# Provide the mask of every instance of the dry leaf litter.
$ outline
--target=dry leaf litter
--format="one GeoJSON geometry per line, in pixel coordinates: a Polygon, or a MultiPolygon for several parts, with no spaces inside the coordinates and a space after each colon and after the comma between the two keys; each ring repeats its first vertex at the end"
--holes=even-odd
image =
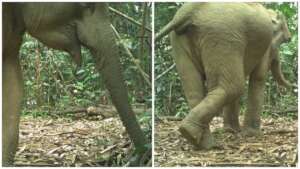
{"type": "Polygon", "coordinates": [[[133,152],[133,146],[130,141],[120,120],[116,117],[93,121],[82,118],[75,120],[64,118],[53,119],[49,117],[38,118],[34,118],[30,116],[21,117],[19,146],[15,158],[15,165],[18,166],[96,166],[123,166],[127,159],[128,155],[133,152]]]}
{"type": "Polygon", "coordinates": [[[222,130],[223,121],[221,117],[215,117],[211,124],[211,132],[212,130],[216,141],[216,147],[209,151],[201,150],[196,151],[180,134],[177,127],[180,121],[176,120],[171,120],[162,118],[155,123],[155,150],[154,154],[155,158],[155,166],[167,167],[174,166],[295,166],[297,162],[297,128],[298,124],[297,120],[293,120],[286,118],[279,118],[275,119],[271,118],[266,118],[262,119],[262,126],[263,136],[257,137],[247,137],[243,136],[239,133],[233,134],[222,130]]]}

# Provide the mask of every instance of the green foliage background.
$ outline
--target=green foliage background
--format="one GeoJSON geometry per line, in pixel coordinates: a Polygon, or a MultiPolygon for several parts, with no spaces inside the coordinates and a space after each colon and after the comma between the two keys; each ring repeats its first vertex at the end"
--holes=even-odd
{"type": "MultiPolygon", "coordinates": [[[[101,73],[96,70],[93,58],[87,49],[82,46],[82,66],[78,68],[67,53],[51,49],[45,46],[27,34],[23,37],[23,44],[21,48],[20,55],[25,88],[25,97],[23,103],[23,114],[46,114],[50,111],[55,111],[64,110],[73,107],[84,107],[110,103],[109,94],[102,81],[101,73]]],[[[126,53],[121,44],[122,42],[128,48],[135,58],[139,61],[142,68],[151,78],[151,32],[145,31],[144,35],[141,34],[142,27],[138,26],[123,18],[111,12],[111,17],[112,23],[121,36],[121,41],[117,41],[120,47],[120,52],[123,74],[125,77],[125,82],[129,89],[130,101],[133,104],[140,102],[144,103],[149,106],[151,105],[151,87],[146,84],[130,57],[126,53]],[[140,46],[143,41],[143,47],[140,46]]],[[[151,27],[151,3],[110,3],[109,6],[114,8],[141,23],[144,21],[146,27],[151,27]],[[145,21],[143,16],[144,8],[145,10],[145,21]]],[[[145,114],[150,124],[151,112],[145,112],[145,114]]]]}
{"type": "MultiPolygon", "coordinates": [[[[161,116],[166,115],[179,116],[183,116],[187,114],[189,110],[181,85],[180,79],[175,67],[173,69],[163,76],[155,81],[155,114],[161,116]]],[[[286,78],[295,85],[297,82],[298,40],[298,3],[286,3],[263,3],[267,7],[283,13],[286,17],[289,29],[292,35],[292,39],[290,43],[281,45],[280,51],[281,57],[282,70],[286,78]]],[[[268,79],[266,83],[265,97],[264,114],[268,115],[270,110],[284,110],[293,107],[297,107],[297,89],[280,89],[271,76],[268,76],[268,79]]],[[[157,77],[160,75],[174,64],[171,54],[172,49],[168,37],[164,37],[163,39],[155,44],[155,76],[157,77]]],[[[157,32],[172,19],[177,10],[184,3],[155,3],[155,32],[157,32]]],[[[242,99],[242,109],[245,109],[245,104],[246,94],[242,99]]]]}

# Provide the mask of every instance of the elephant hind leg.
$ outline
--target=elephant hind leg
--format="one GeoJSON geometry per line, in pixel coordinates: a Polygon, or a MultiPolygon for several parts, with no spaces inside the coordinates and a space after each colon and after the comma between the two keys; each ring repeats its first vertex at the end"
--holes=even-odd
{"type": "Polygon", "coordinates": [[[240,131],[239,118],[239,114],[240,108],[239,99],[238,99],[228,104],[224,107],[224,115],[223,113],[224,119],[224,129],[228,131],[231,131],[236,132],[240,131]]]}
{"type": "MultiPolygon", "coordinates": [[[[197,63],[193,60],[190,48],[187,44],[188,44],[188,39],[184,36],[177,36],[176,33],[172,32],[170,38],[171,38],[171,42],[173,49],[173,57],[175,61],[177,70],[181,79],[182,84],[184,92],[190,108],[192,109],[201,102],[204,97],[205,97],[206,91],[204,83],[204,79],[203,76],[199,70],[199,67],[197,67],[197,63]]],[[[191,141],[193,145],[197,145],[197,143],[189,133],[202,133],[202,132],[206,133],[205,142],[210,145],[204,147],[210,147],[214,145],[213,137],[211,135],[207,127],[204,132],[201,127],[196,127],[199,125],[196,123],[192,123],[195,125],[189,125],[185,127],[181,126],[178,128],[181,133],[187,140],[191,141]]]]}
{"type": "Polygon", "coordinates": [[[176,64],[176,68],[181,79],[181,81],[183,88],[184,93],[188,102],[189,106],[191,109],[195,107],[204,98],[206,91],[205,89],[204,78],[200,71],[199,70],[199,65],[192,59],[190,47],[186,44],[188,44],[188,39],[184,36],[179,36],[174,32],[172,32],[170,36],[171,40],[173,56],[174,60],[176,64]]]}
{"type": "Polygon", "coordinates": [[[196,106],[190,112],[183,121],[180,127],[181,133],[193,144],[200,149],[207,149],[211,148],[210,140],[212,136],[209,130],[209,123],[213,118],[223,107],[225,105],[235,100],[241,96],[243,92],[244,84],[243,57],[243,53],[244,49],[239,45],[235,46],[232,44],[224,44],[218,43],[221,41],[215,42],[211,41],[205,45],[202,49],[202,60],[204,67],[205,72],[207,79],[208,93],[202,101],[196,106]]]}
{"type": "Polygon", "coordinates": [[[219,111],[223,106],[225,102],[227,95],[226,96],[226,91],[220,87],[218,87],[213,90],[209,92],[207,96],[196,106],[190,112],[183,121],[179,129],[183,136],[194,145],[198,149],[210,149],[214,145],[212,136],[209,129],[209,123],[212,119],[219,111]]]}

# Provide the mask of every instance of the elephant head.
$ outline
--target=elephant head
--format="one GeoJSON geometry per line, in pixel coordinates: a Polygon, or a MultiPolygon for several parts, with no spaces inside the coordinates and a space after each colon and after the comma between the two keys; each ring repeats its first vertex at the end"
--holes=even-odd
{"type": "Polygon", "coordinates": [[[279,85],[284,86],[288,88],[292,86],[292,85],[289,81],[285,79],[281,70],[281,66],[279,54],[279,48],[281,44],[285,43],[290,42],[291,38],[291,34],[288,28],[287,23],[285,17],[282,13],[278,13],[273,10],[269,9],[268,8],[268,13],[270,16],[272,20],[273,28],[273,36],[270,48],[270,59],[271,71],[273,76],[278,83],[279,85]]]}
{"type": "Polygon", "coordinates": [[[137,148],[142,152],[145,150],[146,139],[138,123],[134,113],[129,103],[127,90],[122,75],[118,49],[111,26],[107,5],[104,3],[4,3],[3,18],[4,27],[3,32],[4,36],[3,41],[4,46],[3,57],[4,62],[3,75],[4,80],[3,89],[9,92],[4,92],[3,113],[3,141],[3,164],[8,165],[11,163],[16,149],[18,137],[18,131],[19,115],[20,107],[15,110],[11,110],[10,106],[20,105],[20,98],[22,95],[22,86],[18,85],[15,89],[10,86],[11,83],[22,83],[17,54],[21,44],[22,35],[26,31],[46,45],[52,48],[65,51],[69,53],[78,65],[81,63],[81,52],[80,47],[85,46],[90,50],[95,60],[97,69],[102,73],[104,80],[106,86],[110,92],[112,100],[131,139],[137,148]],[[17,98],[15,93],[21,93],[17,98]],[[15,72],[14,76],[9,72],[15,72]],[[10,120],[15,118],[15,122],[10,120]],[[17,133],[12,135],[9,133],[17,133]]]}
{"type": "Polygon", "coordinates": [[[267,11],[271,18],[273,26],[273,37],[274,35],[273,41],[277,41],[276,44],[279,45],[282,43],[285,43],[290,41],[291,39],[291,34],[288,28],[288,26],[285,17],[282,13],[278,13],[271,9],[268,9],[267,11]]]}

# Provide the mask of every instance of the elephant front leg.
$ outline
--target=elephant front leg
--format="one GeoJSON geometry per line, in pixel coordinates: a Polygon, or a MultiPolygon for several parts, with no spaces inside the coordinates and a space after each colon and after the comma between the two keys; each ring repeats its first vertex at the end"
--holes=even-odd
{"type": "Polygon", "coordinates": [[[21,104],[22,96],[23,92],[22,85],[22,76],[19,61],[17,57],[11,57],[3,59],[3,109],[2,116],[3,120],[2,127],[2,166],[12,166],[14,157],[18,144],[19,127],[19,123],[21,104]]]}
{"type": "Polygon", "coordinates": [[[224,129],[227,131],[232,131],[236,132],[240,131],[239,118],[239,114],[240,108],[239,99],[236,100],[229,104],[224,107],[224,115],[223,113],[224,119],[224,129]]]}
{"type": "Polygon", "coordinates": [[[264,100],[264,86],[265,81],[264,78],[257,79],[256,77],[252,76],[250,77],[248,95],[247,110],[244,117],[244,123],[243,121],[244,129],[244,134],[249,136],[256,135],[260,135],[260,124],[261,122],[260,117],[260,113],[262,110],[262,108],[264,100]]]}
{"type": "Polygon", "coordinates": [[[262,110],[262,108],[264,100],[264,95],[265,81],[268,70],[268,61],[269,57],[268,52],[267,52],[262,61],[257,67],[251,74],[249,80],[248,99],[247,106],[247,110],[244,117],[244,123],[243,121],[244,129],[244,134],[250,136],[255,135],[259,135],[261,134],[260,129],[260,124],[261,122],[260,117],[260,113],[262,110]]]}

